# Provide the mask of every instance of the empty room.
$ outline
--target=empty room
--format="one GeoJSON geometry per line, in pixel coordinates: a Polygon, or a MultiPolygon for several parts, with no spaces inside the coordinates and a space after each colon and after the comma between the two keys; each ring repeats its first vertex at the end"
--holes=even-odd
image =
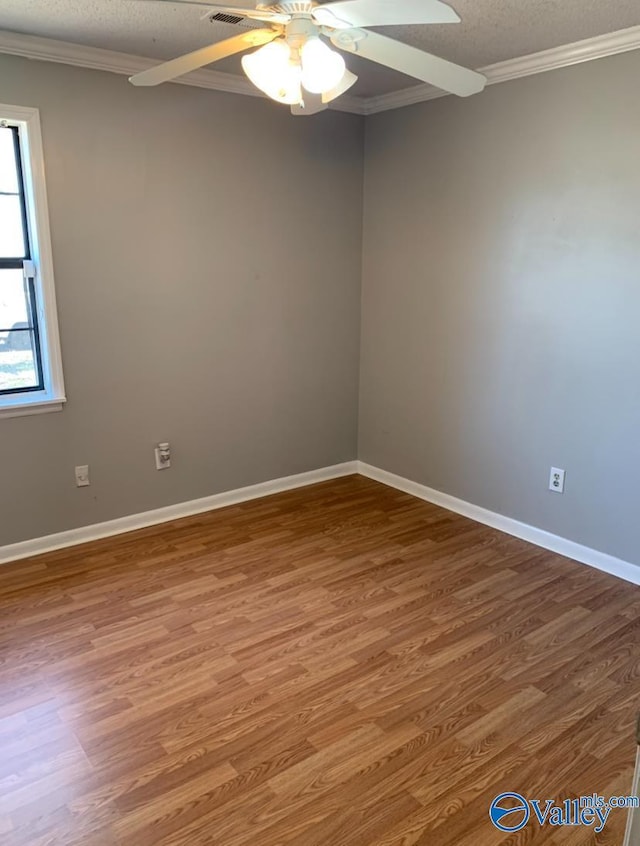
{"type": "Polygon", "coordinates": [[[347,0],[225,5],[199,0],[0,0],[0,844],[11,846],[640,846],[640,22],[638,0],[347,0]]]}

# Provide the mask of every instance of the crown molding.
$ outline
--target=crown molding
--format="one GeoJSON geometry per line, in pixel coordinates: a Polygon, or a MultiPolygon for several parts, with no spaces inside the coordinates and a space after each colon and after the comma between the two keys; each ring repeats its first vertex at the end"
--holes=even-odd
{"type": "MultiPolygon", "coordinates": [[[[640,49],[640,25],[517,58],[490,65],[478,70],[487,77],[488,85],[496,84],[634,50],[640,49]]],[[[365,114],[373,114],[450,95],[432,86],[419,84],[403,90],[369,98],[364,100],[365,114]]]]}
{"type": "MultiPolygon", "coordinates": [[[[158,64],[158,60],[87,46],[24,34],[0,30],[0,52],[35,60],[52,62],[129,76],[148,69],[158,64]]],[[[244,77],[235,74],[202,69],[183,76],[172,81],[172,83],[192,86],[229,93],[238,94],[266,99],[265,95],[244,77]]],[[[364,115],[364,106],[358,98],[344,96],[331,105],[332,109],[364,115]]]]}
{"type": "MultiPolygon", "coordinates": [[[[491,65],[480,69],[491,85],[610,56],[640,48],[640,25],[491,65]]],[[[53,62],[130,76],[154,66],[158,60],[29,35],[0,30],[0,52],[36,60],[53,62]]],[[[409,88],[383,95],[366,98],[344,95],[330,105],[330,109],[361,115],[369,115],[449,95],[445,92],[428,85],[417,85],[409,88]]],[[[172,81],[176,83],[224,92],[264,98],[263,94],[244,78],[238,75],[211,70],[199,70],[172,81]]]]}
{"type": "MultiPolygon", "coordinates": [[[[148,69],[159,63],[157,60],[30,35],[0,30],[0,52],[35,60],[46,61],[121,74],[129,76],[148,69]]],[[[246,80],[236,75],[210,70],[199,70],[174,80],[175,83],[252,96],[262,96],[260,92],[246,80]]]]}

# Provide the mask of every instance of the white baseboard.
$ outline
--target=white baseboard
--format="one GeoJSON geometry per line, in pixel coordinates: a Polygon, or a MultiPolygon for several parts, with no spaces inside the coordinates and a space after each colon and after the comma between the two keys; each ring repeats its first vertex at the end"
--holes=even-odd
{"type": "Polygon", "coordinates": [[[0,547],[0,564],[116,535],[285,491],[357,473],[511,535],[640,586],[640,567],[636,565],[478,506],[360,461],[351,461],[340,464],[241,488],[198,499],[75,529],[0,547]]]}
{"type": "Polygon", "coordinates": [[[281,492],[357,473],[357,461],[344,463],[269,481],[217,494],[210,496],[104,522],[0,547],[0,564],[63,548],[68,547],[197,514],[281,492]]]}
{"type": "Polygon", "coordinates": [[[494,512],[362,462],[357,461],[357,473],[414,496],[531,543],[640,586],[640,567],[628,562],[494,512]]]}

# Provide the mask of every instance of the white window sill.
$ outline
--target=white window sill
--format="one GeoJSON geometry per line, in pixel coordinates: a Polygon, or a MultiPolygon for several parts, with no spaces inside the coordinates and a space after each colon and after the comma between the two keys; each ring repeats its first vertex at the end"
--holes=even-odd
{"type": "Polygon", "coordinates": [[[24,399],[12,398],[0,401],[0,418],[11,417],[24,416],[61,411],[66,400],[66,397],[47,398],[36,398],[32,396],[26,397],[26,394],[24,399]]]}

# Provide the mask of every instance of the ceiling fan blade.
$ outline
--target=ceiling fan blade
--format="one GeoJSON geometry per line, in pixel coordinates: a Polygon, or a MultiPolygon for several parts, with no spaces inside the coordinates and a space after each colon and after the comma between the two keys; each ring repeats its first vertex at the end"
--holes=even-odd
{"type": "Polygon", "coordinates": [[[469,96],[483,90],[487,81],[483,75],[377,33],[357,29],[355,30],[339,30],[331,36],[332,43],[340,49],[365,58],[418,79],[459,96],[469,96]]]}
{"type": "Polygon", "coordinates": [[[278,12],[265,9],[248,8],[233,6],[224,6],[210,3],[205,0],[137,0],[137,2],[161,2],[166,5],[170,4],[188,5],[204,7],[208,10],[206,17],[210,17],[215,14],[226,15],[233,17],[241,17],[276,24],[285,24],[291,22],[291,15],[286,13],[278,12]]]}
{"type": "Polygon", "coordinates": [[[270,29],[257,29],[247,31],[241,34],[209,46],[205,47],[132,76],[129,81],[136,86],[154,86],[195,70],[219,60],[246,50],[266,44],[278,36],[278,31],[270,29]]]}
{"type": "Polygon", "coordinates": [[[292,114],[299,116],[309,116],[314,115],[327,109],[328,107],[323,101],[322,95],[318,94],[313,94],[303,90],[303,103],[292,105],[291,110],[292,114]]]}
{"type": "Polygon", "coordinates": [[[323,103],[328,104],[343,94],[353,86],[357,82],[358,77],[347,69],[344,74],[341,80],[336,87],[327,92],[322,95],[322,99],[323,103]]]}
{"type": "Polygon", "coordinates": [[[387,0],[340,0],[315,8],[313,12],[314,20],[321,25],[337,28],[400,25],[453,23],[460,22],[460,18],[452,8],[439,0],[387,0]]]}

